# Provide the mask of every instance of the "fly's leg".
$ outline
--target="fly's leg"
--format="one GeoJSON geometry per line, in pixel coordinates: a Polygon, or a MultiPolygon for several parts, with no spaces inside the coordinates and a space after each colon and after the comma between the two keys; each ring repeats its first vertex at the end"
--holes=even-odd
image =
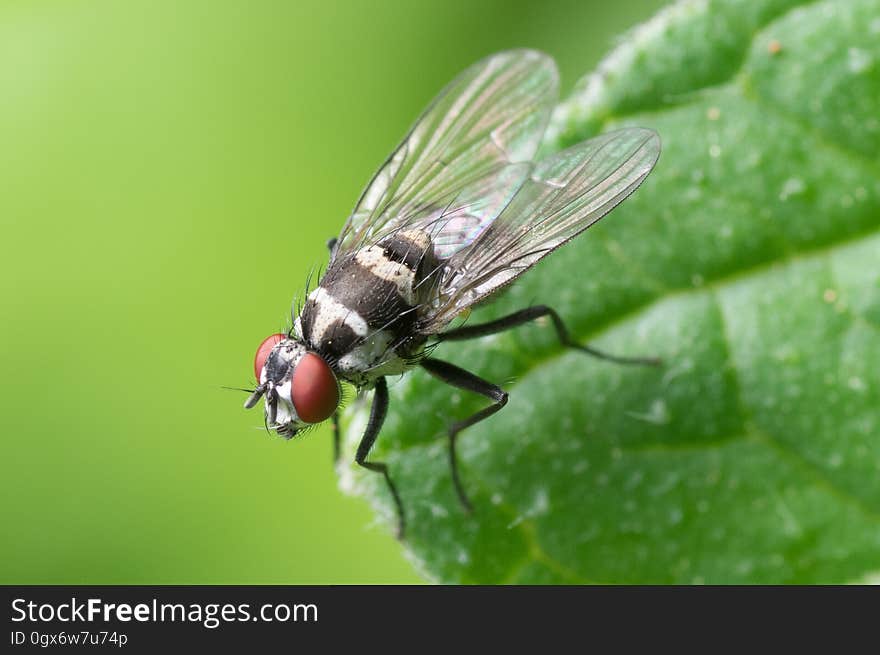
{"type": "Polygon", "coordinates": [[[341,439],[340,435],[339,414],[337,410],[332,416],[333,442],[334,446],[333,451],[333,458],[334,466],[336,466],[340,459],[340,443],[341,439]]]}
{"type": "Polygon", "coordinates": [[[449,428],[449,457],[453,483],[460,502],[468,512],[472,512],[472,506],[460,480],[455,444],[457,436],[462,430],[487,418],[501,409],[507,403],[508,394],[499,387],[463,369],[446,362],[436,359],[428,358],[421,361],[421,366],[427,370],[431,375],[452,386],[483,395],[492,400],[493,404],[473,414],[467,418],[452,424],[449,428]]]}
{"type": "Polygon", "coordinates": [[[511,329],[544,316],[549,316],[553,323],[561,344],[565,346],[591,355],[597,358],[621,364],[633,364],[657,366],[662,363],[659,358],[651,357],[624,357],[606,353],[590,346],[580,344],[572,339],[561,318],[555,310],[545,305],[536,305],[518,311],[498,319],[481,324],[457,328],[437,335],[438,341],[446,341],[470,339],[497,333],[511,329]]]}
{"type": "Polygon", "coordinates": [[[396,506],[398,518],[397,538],[403,540],[405,532],[405,516],[402,502],[395,486],[389,475],[387,465],[383,462],[367,462],[366,458],[376,440],[386,416],[389,401],[388,396],[387,384],[384,377],[377,378],[375,386],[373,401],[367,426],[356,452],[355,460],[357,464],[369,470],[383,474],[396,506]]]}

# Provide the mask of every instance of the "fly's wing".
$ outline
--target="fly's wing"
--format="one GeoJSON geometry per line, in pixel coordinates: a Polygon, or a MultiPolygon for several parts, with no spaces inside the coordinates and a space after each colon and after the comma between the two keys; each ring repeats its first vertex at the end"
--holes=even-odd
{"type": "Polygon", "coordinates": [[[640,128],[627,128],[602,135],[564,150],[537,163],[528,180],[520,186],[510,202],[467,248],[459,250],[448,262],[439,286],[435,306],[422,330],[426,334],[437,333],[459,313],[515,279],[542,258],[587,228],[614,208],[637,188],[653,168],[660,154],[660,138],[654,131],[640,128]]]}
{"type": "Polygon", "coordinates": [[[494,219],[527,177],[529,167],[525,164],[534,156],[557,98],[558,75],[553,59],[537,51],[515,50],[492,55],[467,69],[451,82],[429,106],[367,186],[342,231],[333,255],[334,259],[374,243],[399,230],[415,228],[427,231],[436,245],[435,253],[442,259],[450,257],[475,239],[494,219]]]}

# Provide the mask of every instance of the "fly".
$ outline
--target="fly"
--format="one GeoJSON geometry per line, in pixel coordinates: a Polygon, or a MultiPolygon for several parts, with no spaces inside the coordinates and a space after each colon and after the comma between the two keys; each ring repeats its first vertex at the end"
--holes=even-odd
{"type": "Polygon", "coordinates": [[[330,263],[287,334],[273,334],[260,344],[253,363],[257,384],[244,406],[251,409],[263,397],[267,427],[288,439],[310,426],[333,418],[335,450],[339,454],[338,412],[341,380],[352,384],[360,391],[374,391],[369,419],[355,456],[356,464],[383,476],[397,509],[399,538],[406,526],[403,503],[385,463],[368,459],[386,416],[389,401],[386,376],[401,374],[419,365],[445,384],[487,397],[491,404],[448,428],[448,449],[453,485],[465,510],[471,509],[457,466],[456,440],[462,430],[496,413],[509,401],[504,389],[462,368],[431,356],[435,344],[496,334],[542,317],[549,317],[562,345],[620,363],[657,363],[651,359],[612,356],[572,340],[560,315],[547,305],[532,306],[486,323],[448,329],[452,320],[505,287],[547,255],[589,227],[631,194],[653,169],[660,152],[660,137],[650,129],[625,128],[598,136],[540,160],[533,160],[557,100],[558,75],[554,60],[539,51],[517,50],[494,54],[463,71],[432,102],[368,184],[337,239],[330,240],[330,263]]]}

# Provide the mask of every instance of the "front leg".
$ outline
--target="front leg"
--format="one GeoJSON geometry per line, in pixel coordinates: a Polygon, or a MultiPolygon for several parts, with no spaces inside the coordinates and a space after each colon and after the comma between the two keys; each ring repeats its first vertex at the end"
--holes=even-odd
{"type": "Polygon", "coordinates": [[[339,420],[339,412],[338,410],[332,415],[333,445],[333,459],[334,467],[339,463],[341,451],[341,438],[339,420]]]}
{"type": "Polygon", "coordinates": [[[431,374],[449,385],[483,395],[492,400],[493,404],[476,412],[466,419],[452,424],[449,428],[449,456],[453,482],[457,494],[462,505],[468,512],[472,512],[472,506],[460,480],[455,446],[457,436],[462,430],[487,418],[498,411],[507,403],[508,394],[499,387],[463,369],[441,360],[427,358],[421,361],[421,366],[431,374]]]}
{"type": "Polygon", "coordinates": [[[387,385],[384,377],[379,377],[375,384],[373,401],[367,426],[356,452],[355,460],[357,464],[369,470],[383,474],[396,506],[398,518],[397,536],[401,541],[404,537],[406,524],[404,510],[400,497],[394,484],[389,475],[387,464],[383,462],[369,462],[365,460],[378,436],[386,416],[389,403],[387,385]]]}

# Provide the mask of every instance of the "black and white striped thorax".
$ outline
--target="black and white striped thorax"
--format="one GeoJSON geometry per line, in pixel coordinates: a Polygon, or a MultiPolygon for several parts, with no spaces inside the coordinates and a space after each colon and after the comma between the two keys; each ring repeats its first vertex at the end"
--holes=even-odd
{"type": "Polygon", "coordinates": [[[331,263],[317,288],[309,296],[295,325],[295,333],[308,347],[322,355],[333,367],[338,375],[359,386],[369,386],[377,377],[402,373],[417,361],[425,343],[425,337],[418,334],[420,312],[430,298],[439,269],[429,236],[421,230],[408,230],[393,235],[375,245],[368,246],[331,263]]]}

